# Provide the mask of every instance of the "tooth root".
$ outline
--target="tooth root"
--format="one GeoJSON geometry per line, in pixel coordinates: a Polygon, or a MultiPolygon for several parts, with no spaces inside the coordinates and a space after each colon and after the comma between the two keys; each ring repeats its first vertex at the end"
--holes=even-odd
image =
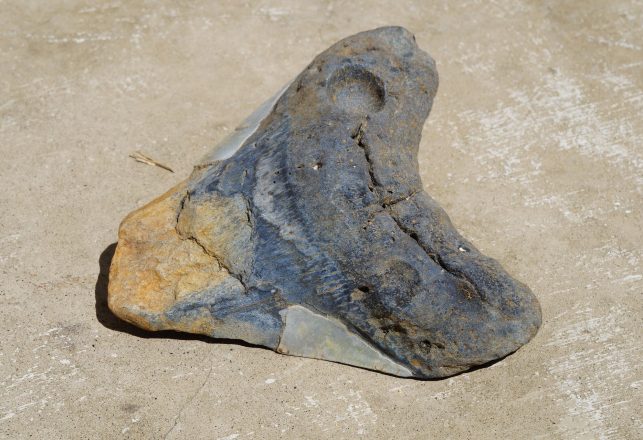
{"type": "MultiPolygon", "coordinates": [[[[182,183],[142,208],[128,215],[123,221],[119,230],[119,241],[111,264],[108,302],[110,309],[121,318],[145,329],[151,330],[174,329],[175,327],[166,319],[165,314],[175,303],[193,294],[210,288],[224,281],[229,275],[219,268],[212,257],[206,254],[196,243],[181,238],[175,228],[178,209],[187,187],[186,183],[182,183]]],[[[206,322],[200,322],[191,327],[183,325],[182,330],[200,333],[209,333],[206,322]]]]}

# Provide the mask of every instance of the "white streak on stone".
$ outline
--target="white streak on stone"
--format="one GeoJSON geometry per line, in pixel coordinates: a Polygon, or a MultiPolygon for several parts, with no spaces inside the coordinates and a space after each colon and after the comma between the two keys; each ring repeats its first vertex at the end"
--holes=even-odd
{"type": "Polygon", "coordinates": [[[280,314],[285,318],[285,324],[279,346],[277,351],[288,354],[343,363],[369,369],[380,371],[402,377],[412,377],[411,371],[382,354],[357,335],[350,331],[344,324],[337,320],[319,315],[302,306],[295,305],[281,311],[280,314]]]}
{"type": "Polygon", "coordinates": [[[277,102],[293,81],[289,82],[273,96],[262,104],[236,128],[232,133],[222,140],[214,150],[206,155],[201,162],[206,164],[215,161],[225,160],[233,156],[236,151],[254,134],[264,120],[270,113],[277,102]]]}

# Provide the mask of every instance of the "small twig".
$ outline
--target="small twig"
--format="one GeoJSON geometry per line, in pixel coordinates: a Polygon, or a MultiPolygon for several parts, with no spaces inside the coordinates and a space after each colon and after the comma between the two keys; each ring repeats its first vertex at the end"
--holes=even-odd
{"type": "Polygon", "coordinates": [[[140,162],[149,165],[156,166],[171,172],[174,173],[174,172],[171,168],[156,161],[147,156],[143,155],[141,152],[137,151],[132,154],[128,156],[132,158],[138,162],[140,162]]]}

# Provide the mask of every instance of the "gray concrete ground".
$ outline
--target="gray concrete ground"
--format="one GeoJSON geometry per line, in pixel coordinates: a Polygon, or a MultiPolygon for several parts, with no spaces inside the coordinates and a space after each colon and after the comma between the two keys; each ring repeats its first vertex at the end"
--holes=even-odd
{"type": "Polygon", "coordinates": [[[418,438],[498,438],[643,439],[642,353],[643,233],[643,3],[635,1],[503,1],[485,2],[361,1],[269,2],[17,1],[0,1],[0,425],[0,436],[7,438],[418,438]],[[247,114],[300,71],[320,51],[345,35],[386,24],[400,24],[415,32],[419,44],[436,58],[442,82],[421,144],[420,166],[426,189],[442,204],[463,234],[532,288],[542,303],[544,323],[533,342],[495,365],[444,380],[427,382],[400,379],[332,363],[277,355],[271,351],[175,334],[150,335],[117,321],[105,308],[106,273],[121,218],[187,176],[193,164],[247,114]],[[128,155],[138,149],[175,169],[176,174],[134,162],[128,155]]]}

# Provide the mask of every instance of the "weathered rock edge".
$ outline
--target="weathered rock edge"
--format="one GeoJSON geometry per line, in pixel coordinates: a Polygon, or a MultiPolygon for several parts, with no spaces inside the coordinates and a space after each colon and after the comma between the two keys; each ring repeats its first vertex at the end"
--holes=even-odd
{"type": "Polygon", "coordinates": [[[417,153],[423,124],[428,115],[439,83],[434,61],[416,45],[414,36],[401,27],[385,27],[347,37],[319,55],[292,83],[255,113],[226,141],[195,167],[190,179],[123,219],[110,271],[108,305],[121,318],[147,330],[171,329],[222,338],[239,339],[288,354],[329,360],[407,377],[437,378],[451,375],[507,355],[534,337],[542,321],[539,304],[528,288],[508,275],[498,262],[481,254],[455,230],[445,212],[423,191],[417,164],[417,153]]]}

